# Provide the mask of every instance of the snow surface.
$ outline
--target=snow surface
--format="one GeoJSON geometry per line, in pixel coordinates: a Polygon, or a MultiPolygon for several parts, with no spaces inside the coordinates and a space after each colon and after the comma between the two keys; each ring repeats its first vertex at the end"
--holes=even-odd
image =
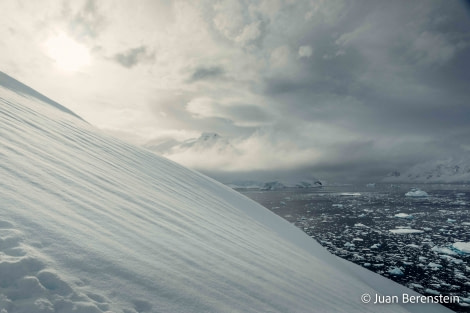
{"type": "Polygon", "coordinates": [[[388,295],[412,294],[416,293],[374,273],[332,255],[296,227],[257,204],[225,186],[145,150],[105,136],[58,104],[49,101],[2,73],[0,92],[0,313],[78,312],[83,313],[111,312],[120,313],[155,312],[398,312],[452,312],[437,304],[390,305],[378,306],[362,304],[359,297],[364,293],[388,295]]]}

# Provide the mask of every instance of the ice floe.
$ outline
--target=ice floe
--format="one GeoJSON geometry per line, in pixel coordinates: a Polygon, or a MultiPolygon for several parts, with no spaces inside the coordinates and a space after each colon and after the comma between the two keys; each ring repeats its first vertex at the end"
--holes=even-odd
{"type": "Polygon", "coordinates": [[[457,242],[452,245],[452,246],[458,253],[465,254],[470,254],[470,242],[457,242]]]}
{"type": "Polygon", "coordinates": [[[395,229],[392,229],[389,231],[395,234],[406,234],[419,233],[423,233],[423,230],[420,230],[408,228],[399,228],[395,229]]]}
{"type": "Polygon", "coordinates": [[[412,188],[410,191],[405,194],[405,196],[410,197],[427,197],[429,196],[428,193],[422,190],[416,188],[412,188]]]}

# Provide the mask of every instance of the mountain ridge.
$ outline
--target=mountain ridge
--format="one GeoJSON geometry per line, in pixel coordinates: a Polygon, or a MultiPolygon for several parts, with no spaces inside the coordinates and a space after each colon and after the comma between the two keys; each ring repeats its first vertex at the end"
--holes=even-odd
{"type": "Polygon", "coordinates": [[[432,160],[415,165],[403,171],[394,171],[388,174],[383,180],[383,182],[418,183],[470,183],[470,157],[461,156],[463,157],[449,157],[445,159],[432,160]]]}

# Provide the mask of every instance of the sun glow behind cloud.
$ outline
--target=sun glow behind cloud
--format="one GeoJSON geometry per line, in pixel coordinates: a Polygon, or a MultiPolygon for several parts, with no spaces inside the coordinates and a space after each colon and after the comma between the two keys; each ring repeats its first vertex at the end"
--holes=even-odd
{"type": "Polygon", "coordinates": [[[90,54],[88,49],[83,45],[77,42],[65,34],[61,32],[59,35],[52,37],[47,40],[45,44],[46,50],[47,55],[53,59],[58,67],[63,70],[70,71],[76,71],[89,64],[90,62],[90,54]]]}

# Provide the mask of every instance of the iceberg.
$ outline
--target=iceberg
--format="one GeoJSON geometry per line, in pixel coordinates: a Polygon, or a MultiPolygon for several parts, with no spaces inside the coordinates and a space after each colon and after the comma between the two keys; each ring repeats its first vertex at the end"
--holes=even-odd
{"type": "Polygon", "coordinates": [[[402,270],[403,269],[401,269],[397,267],[392,267],[394,268],[390,268],[388,271],[389,274],[395,276],[403,276],[404,274],[402,270]]]}
{"type": "Polygon", "coordinates": [[[423,233],[423,230],[412,229],[408,228],[399,228],[395,229],[392,229],[389,231],[395,234],[408,234],[419,233],[423,233]]]}
{"type": "Polygon", "coordinates": [[[410,191],[405,194],[405,196],[410,197],[427,197],[429,196],[428,193],[422,190],[414,188],[413,187],[410,191]]]}
{"type": "Polygon", "coordinates": [[[393,216],[397,218],[412,219],[413,217],[414,216],[405,213],[398,213],[393,216]]]}

